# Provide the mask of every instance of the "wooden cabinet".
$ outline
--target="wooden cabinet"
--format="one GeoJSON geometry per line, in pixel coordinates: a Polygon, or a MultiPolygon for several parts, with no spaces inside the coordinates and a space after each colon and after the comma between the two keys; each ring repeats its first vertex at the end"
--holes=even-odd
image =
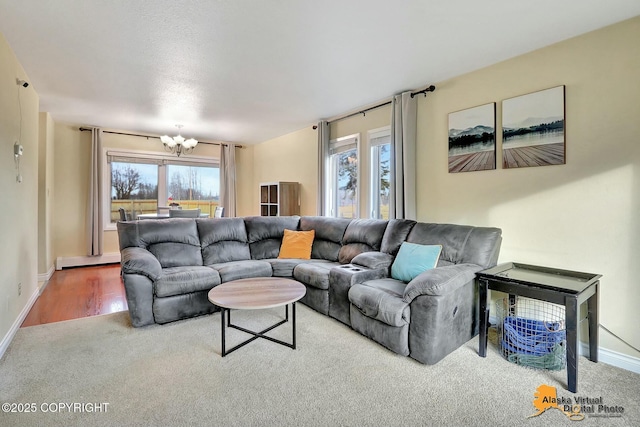
{"type": "Polygon", "coordinates": [[[269,183],[260,183],[260,216],[281,216],[300,215],[299,187],[299,183],[295,182],[273,182],[269,183]]]}

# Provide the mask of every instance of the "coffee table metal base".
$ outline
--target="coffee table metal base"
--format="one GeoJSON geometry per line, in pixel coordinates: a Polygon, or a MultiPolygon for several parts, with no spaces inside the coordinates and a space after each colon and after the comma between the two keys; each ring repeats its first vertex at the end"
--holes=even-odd
{"type": "Polygon", "coordinates": [[[296,349],[296,327],[295,302],[291,303],[292,309],[292,343],[288,343],[265,335],[264,334],[289,321],[289,309],[288,305],[285,305],[285,319],[259,332],[253,331],[231,323],[230,309],[221,307],[221,328],[222,358],[234,351],[259,338],[263,338],[278,344],[294,349],[296,349]],[[252,335],[254,336],[228,350],[226,350],[226,328],[233,328],[252,335]]]}

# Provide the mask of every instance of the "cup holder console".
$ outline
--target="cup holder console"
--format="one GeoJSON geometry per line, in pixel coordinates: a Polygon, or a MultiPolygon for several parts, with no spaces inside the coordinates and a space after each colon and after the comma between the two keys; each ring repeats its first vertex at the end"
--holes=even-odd
{"type": "Polygon", "coordinates": [[[345,269],[349,271],[353,271],[355,272],[364,270],[362,268],[356,267],[351,264],[347,264],[345,265],[339,266],[339,268],[345,269]]]}

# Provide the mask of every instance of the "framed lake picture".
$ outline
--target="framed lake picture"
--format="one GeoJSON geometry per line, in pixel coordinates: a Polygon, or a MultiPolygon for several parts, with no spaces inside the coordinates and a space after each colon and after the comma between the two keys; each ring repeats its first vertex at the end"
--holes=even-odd
{"type": "Polygon", "coordinates": [[[451,173],[496,169],[495,126],[496,104],[490,103],[479,106],[455,112],[449,114],[449,128],[448,139],[449,143],[448,156],[448,169],[451,173]]]}
{"type": "Polygon", "coordinates": [[[556,87],[508,99],[502,101],[502,125],[503,139],[502,143],[503,157],[503,168],[510,168],[555,165],[565,164],[565,85],[556,87]]]}

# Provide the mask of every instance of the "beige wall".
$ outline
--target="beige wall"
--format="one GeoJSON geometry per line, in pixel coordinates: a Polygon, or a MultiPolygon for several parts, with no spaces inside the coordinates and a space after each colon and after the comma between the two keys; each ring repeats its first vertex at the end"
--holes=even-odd
{"type": "MultiPolygon", "coordinates": [[[[632,20],[533,52],[457,78],[435,84],[438,90],[419,101],[418,124],[417,182],[419,219],[425,221],[463,223],[502,227],[504,238],[500,259],[603,274],[600,301],[601,324],[635,346],[640,348],[640,288],[635,281],[640,275],[640,253],[638,213],[640,209],[640,101],[640,86],[638,78],[640,67],[640,17],[632,20]],[[447,113],[493,101],[497,102],[497,129],[501,126],[501,99],[566,84],[566,165],[451,174],[447,171],[447,113]]],[[[601,329],[601,346],[638,357],[638,353],[601,329]]],[[[503,159],[498,151],[498,166],[503,159]]]]}
{"type": "Polygon", "coordinates": [[[53,244],[55,257],[80,256],[86,255],[85,231],[86,204],[88,191],[89,173],[89,164],[91,152],[91,134],[87,132],[80,132],[77,125],[72,125],[64,123],[56,123],[54,133],[55,144],[54,165],[54,190],[55,196],[53,206],[53,244]]]}
{"type": "Polygon", "coordinates": [[[252,188],[245,195],[250,194],[250,215],[259,215],[259,184],[263,182],[284,181],[300,182],[301,215],[316,215],[317,173],[317,131],[310,125],[304,129],[268,141],[264,143],[253,146],[253,181],[252,188]]]}
{"type": "MultiPolygon", "coordinates": [[[[640,274],[640,224],[636,216],[640,209],[640,78],[640,51],[637,46],[640,35],[640,17],[548,47],[444,82],[435,82],[436,91],[418,100],[417,196],[419,220],[502,227],[504,239],[500,262],[514,261],[603,274],[600,298],[600,323],[636,347],[640,347],[640,287],[636,282],[640,274]],[[497,102],[497,129],[501,126],[501,100],[558,85],[566,85],[567,165],[516,169],[449,174],[447,164],[448,113],[490,102],[497,102]]],[[[254,177],[254,186],[262,179],[275,179],[294,162],[305,162],[305,168],[297,168],[291,179],[312,183],[317,172],[316,135],[307,129],[255,146],[254,164],[260,166],[260,174],[254,177]],[[295,154],[291,153],[290,139],[304,141],[295,154]]],[[[331,127],[331,139],[376,127],[357,124],[361,116],[334,123],[331,127]]],[[[601,328],[601,346],[637,358],[640,354],[601,328]]],[[[315,200],[314,187],[310,187],[306,199],[315,200]]],[[[391,113],[380,111],[381,121],[391,113]]],[[[503,160],[499,151],[498,166],[503,160]]]]}
{"type": "Polygon", "coordinates": [[[54,266],[54,261],[52,235],[52,206],[54,198],[54,154],[55,150],[54,131],[54,123],[50,115],[47,112],[39,114],[39,138],[38,175],[38,271],[39,275],[46,275],[52,271],[54,266]]]}
{"type": "Polygon", "coordinates": [[[0,186],[5,206],[0,212],[0,234],[2,241],[0,248],[0,325],[0,347],[6,344],[7,333],[20,325],[15,324],[31,298],[37,295],[38,249],[38,113],[39,98],[32,84],[25,89],[16,84],[16,78],[29,79],[4,37],[0,34],[0,186]],[[17,171],[14,161],[14,144],[17,140],[24,148],[24,153],[20,160],[21,183],[16,182],[17,171]],[[18,283],[21,283],[21,295],[18,294],[18,283]]]}

